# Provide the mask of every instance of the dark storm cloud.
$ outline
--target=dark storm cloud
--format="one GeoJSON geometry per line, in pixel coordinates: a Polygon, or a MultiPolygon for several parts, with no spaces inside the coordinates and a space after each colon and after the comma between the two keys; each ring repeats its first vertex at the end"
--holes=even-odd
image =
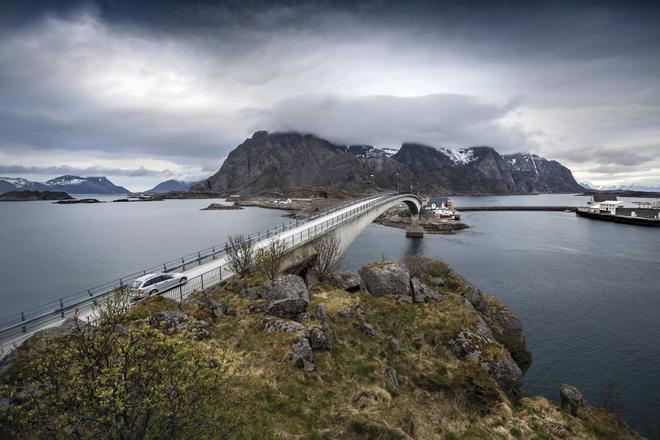
{"type": "Polygon", "coordinates": [[[472,96],[445,94],[437,94],[418,97],[371,96],[363,97],[316,96],[295,98],[279,102],[271,109],[254,111],[256,122],[253,128],[268,127],[280,131],[306,131],[317,134],[338,143],[365,143],[379,145],[399,146],[402,140],[446,147],[489,144],[505,151],[513,145],[521,148],[527,141],[526,134],[518,130],[502,128],[496,121],[517,107],[516,100],[501,106],[483,102],[472,96]]]}
{"type": "Polygon", "coordinates": [[[133,169],[95,167],[77,167],[62,165],[64,166],[38,167],[32,166],[10,165],[0,165],[0,175],[8,174],[25,175],[29,174],[34,175],[66,175],[64,174],[87,176],[92,176],[96,175],[101,176],[106,175],[136,177],[165,177],[173,174],[168,170],[154,170],[141,167],[133,169]]]}
{"type": "MultiPolygon", "coordinates": [[[[62,166],[65,151],[96,167],[109,157],[127,162],[135,158],[158,159],[161,170],[213,171],[230,149],[256,129],[309,131],[339,142],[395,146],[407,140],[440,146],[493,145],[503,152],[531,150],[567,162],[579,173],[608,167],[659,167],[656,141],[660,133],[660,87],[656,84],[660,63],[660,7],[654,2],[528,2],[412,1],[408,2],[252,1],[28,1],[4,3],[0,25],[0,161],[25,156],[23,167],[37,154],[44,168],[62,166]]],[[[124,163],[118,163],[120,169],[135,169],[124,163]]]]}

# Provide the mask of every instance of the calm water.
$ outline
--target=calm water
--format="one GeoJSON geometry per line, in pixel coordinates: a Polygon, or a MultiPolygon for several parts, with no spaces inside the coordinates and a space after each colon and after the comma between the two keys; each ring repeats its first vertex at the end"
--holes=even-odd
{"type": "MultiPolygon", "coordinates": [[[[0,202],[0,279],[3,287],[0,291],[0,315],[5,316],[117,278],[121,276],[225,242],[227,237],[239,233],[254,233],[290,220],[281,217],[282,211],[249,208],[227,211],[201,211],[200,209],[220,200],[171,200],[152,202],[58,205],[47,202],[0,202]]],[[[93,196],[111,201],[112,197],[93,196]]]]}
{"type": "MultiPolygon", "coordinates": [[[[617,380],[627,402],[626,420],[639,430],[643,429],[642,416],[652,394],[660,394],[660,230],[577,218],[573,213],[549,212],[475,212],[462,215],[471,228],[453,236],[426,235],[423,240],[405,239],[403,230],[371,224],[345,253],[345,268],[356,271],[363,263],[384,258],[401,259],[409,252],[440,257],[484,290],[490,292],[515,311],[522,320],[534,363],[525,378],[525,392],[557,399],[559,383],[575,384],[595,404],[609,377],[617,380]]],[[[254,232],[286,222],[279,211],[250,208],[238,211],[199,211],[213,200],[172,200],[149,203],[74,205],[54,205],[48,202],[0,203],[0,278],[4,284],[0,294],[0,316],[13,313],[114,278],[129,272],[224,242],[229,234],[254,232]]],[[[480,197],[455,197],[458,206],[505,205],[582,205],[588,198],[554,194],[550,196],[480,197]]]]}
{"type": "MultiPolygon", "coordinates": [[[[440,257],[483,290],[491,293],[514,310],[523,322],[528,346],[535,359],[525,378],[524,392],[558,400],[558,386],[564,382],[581,388],[586,398],[596,405],[609,377],[615,380],[625,399],[624,419],[638,430],[644,430],[643,415],[658,421],[660,408],[651,399],[653,395],[660,397],[660,230],[580,218],[569,212],[484,212],[464,213],[463,220],[471,228],[453,236],[426,235],[422,240],[406,239],[403,231],[374,224],[367,228],[348,249],[345,262],[346,269],[357,270],[364,262],[381,258],[402,259],[408,253],[440,257]]],[[[541,203],[541,197],[484,197],[456,198],[464,206],[525,204],[525,199],[535,199],[528,204],[555,204],[541,203]]],[[[543,196],[543,202],[561,199],[562,196],[543,196]]]]}

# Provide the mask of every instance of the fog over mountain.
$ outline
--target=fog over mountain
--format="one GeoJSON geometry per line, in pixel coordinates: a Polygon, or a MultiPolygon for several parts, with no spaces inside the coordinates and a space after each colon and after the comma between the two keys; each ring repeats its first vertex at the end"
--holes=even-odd
{"type": "Polygon", "coordinates": [[[652,2],[445,2],[417,1],[397,3],[374,0],[364,2],[168,1],[11,1],[3,4],[0,28],[0,175],[43,181],[62,174],[104,175],[134,191],[145,190],[166,179],[196,181],[217,171],[229,151],[256,130],[311,132],[336,144],[364,144],[394,148],[405,142],[454,147],[490,145],[502,154],[528,152],[558,160],[573,171],[578,180],[598,185],[660,186],[660,89],[656,80],[660,65],[660,8],[652,2]]]}

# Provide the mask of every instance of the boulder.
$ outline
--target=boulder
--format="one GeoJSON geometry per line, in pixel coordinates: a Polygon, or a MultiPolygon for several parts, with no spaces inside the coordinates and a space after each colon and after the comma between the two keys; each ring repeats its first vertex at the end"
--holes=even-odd
{"type": "Polygon", "coordinates": [[[313,327],[309,332],[309,343],[313,350],[318,351],[331,351],[332,347],[332,342],[330,338],[328,333],[324,332],[321,327],[313,327]]]}
{"type": "Polygon", "coordinates": [[[267,316],[262,317],[262,323],[266,332],[271,333],[290,332],[301,331],[305,331],[305,327],[301,324],[297,322],[289,320],[280,319],[267,316]]]}
{"type": "Polygon", "coordinates": [[[312,328],[309,333],[309,340],[313,350],[328,351],[332,351],[332,335],[329,324],[329,321],[323,304],[319,304],[316,309],[316,317],[320,322],[322,326],[312,328]]]}
{"type": "Polygon", "coordinates": [[[221,303],[218,301],[205,295],[198,297],[190,297],[183,301],[187,303],[201,308],[210,310],[213,315],[217,317],[221,317],[227,315],[235,315],[235,311],[232,306],[221,303]]]}
{"type": "Polygon", "coordinates": [[[525,338],[524,338],[522,325],[519,319],[513,312],[506,308],[501,307],[496,309],[491,308],[490,318],[492,322],[503,335],[521,344],[525,345],[525,338]]]}
{"type": "Polygon", "coordinates": [[[491,330],[485,323],[483,320],[480,320],[474,329],[465,330],[458,333],[455,339],[451,339],[449,343],[456,355],[466,360],[476,361],[480,360],[486,345],[494,342],[495,340],[491,330]]]}
{"type": "Polygon", "coordinates": [[[257,292],[257,297],[269,300],[296,299],[302,299],[308,302],[309,300],[309,293],[302,277],[295,275],[283,275],[262,285],[257,292]]]}
{"type": "Polygon", "coordinates": [[[358,330],[363,333],[367,336],[373,339],[376,335],[376,331],[372,324],[371,324],[362,318],[361,317],[355,325],[358,330]]]}
{"type": "Polygon", "coordinates": [[[363,307],[359,304],[352,308],[339,311],[338,314],[341,318],[356,320],[364,317],[365,312],[363,307]]]}
{"type": "Polygon", "coordinates": [[[177,310],[164,310],[155,312],[151,317],[149,322],[151,327],[160,329],[166,333],[177,333],[186,329],[189,321],[187,313],[177,310]]]}
{"type": "Polygon", "coordinates": [[[312,372],[315,368],[314,357],[311,345],[310,344],[308,338],[301,335],[297,341],[292,344],[291,360],[296,367],[304,369],[307,372],[312,372]]]}
{"type": "Polygon", "coordinates": [[[413,301],[416,303],[423,303],[429,300],[441,301],[443,298],[442,294],[439,293],[434,289],[430,287],[417,278],[412,278],[411,283],[413,295],[413,301]]]}
{"type": "Polygon", "coordinates": [[[412,296],[410,278],[410,274],[407,268],[401,262],[380,262],[363,266],[360,270],[360,276],[366,288],[371,295],[376,296],[397,295],[412,296]]]}
{"type": "Polygon", "coordinates": [[[329,280],[330,284],[339,289],[342,289],[348,292],[354,292],[360,290],[360,279],[358,275],[353,273],[347,272],[334,272],[329,276],[329,280]]]}
{"type": "Polygon", "coordinates": [[[308,305],[308,301],[304,299],[287,298],[289,299],[281,299],[272,301],[266,306],[265,311],[266,314],[292,320],[298,319],[298,316],[306,312],[308,305]]]}
{"type": "Polygon", "coordinates": [[[311,269],[306,272],[304,277],[305,285],[309,287],[320,282],[317,272],[315,270],[311,269]]]}
{"type": "Polygon", "coordinates": [[[582,395],[580,391],[576,388],[565,384],[561,384],[559,390],[562,410],[563,409],[576,416],[581,409],[589,409],[589,405],[582,395]]]}
{"type": "Polygon", "coordinates": [[[318,255],[314,254],[299,262],[288,267],[284,269],[283,274],[288,275],[294,275],[299,276],[304,278],[307,272],[314,267],[318,255]]]}
{"type": "Polygon", "coordinates": [[[239,279],[234,278],[229,282],[227,286],[229,290],[233,291],[241,297],[247,297],[248,293],[242,283],[239,279]]]}
{"type": "Polygon", "coordinates": [[[188,325],[188,330],[191,334],[193,340],[198,341],[208,338],[210,334],[208,328],[209,327],[208,323],[202,320],[196,320],[188,325]]]}
{"type": "Polygon", "coordinates": [[[446,284],[445,280],[441,278],[437,277],[430,277],[427,282],[428,282],[429,285],[436,287],[444,287],[446,284]]]}
{"type": "Polygon", "coordinates": [[[509,353],[505,351],[505,354],[496,358],[494,361],[487,363],[481,365],[495,380],[503,391],[510,396],[516,396],[520,394],[520,390],[522,383],[523,374],[517,363],[513,359],[509,353]]]}
{"type": "Polygon", "coordinates": [[[389,341],[389,346],[392,351],[396,354],[399,354],[403,352],[400,342],[397,338],[391,337],[389,341]]]}

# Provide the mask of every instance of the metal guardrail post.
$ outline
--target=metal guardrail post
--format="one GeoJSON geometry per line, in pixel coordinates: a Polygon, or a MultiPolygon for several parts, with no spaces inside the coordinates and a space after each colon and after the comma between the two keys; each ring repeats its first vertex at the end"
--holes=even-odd
{"type": "Polygon", "coordinates": [[[64,318],[63,301],[63,299],[60,299],[60,307],[61,317],[64,318]]]}

